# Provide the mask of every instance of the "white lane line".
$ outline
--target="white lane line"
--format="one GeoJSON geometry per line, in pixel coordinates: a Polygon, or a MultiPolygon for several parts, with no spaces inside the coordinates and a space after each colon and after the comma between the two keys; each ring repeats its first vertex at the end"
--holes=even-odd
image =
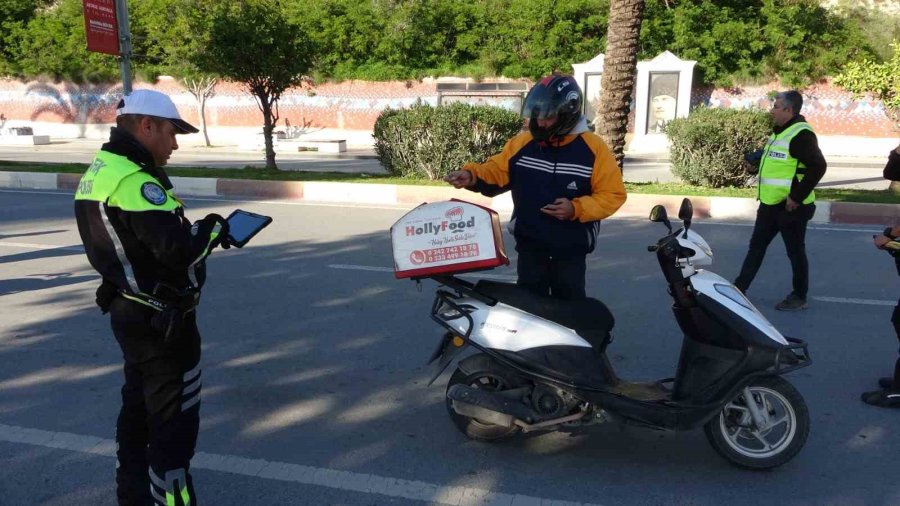
{"type": "MultiPolygon", "coordinates": [[[[872,305],[885,306],[895,306],[897,301],[850,298],[845,298],[817,296],[810,298],[822,302],[826,302],[846,304],[872,305]]],[[[328,267],[333,269],[346,270],[368,271],[373,272],[393,273],[395,269],[388,267],[341,264],[329,264],[328,267]]],[[[475,272],[473,273],[464,274],[461,276],[470,276],[479,278],[492,279],[515,282],[518,276],[503,275],[485,274],[475,272]]]]}
{"type": "Polygon", "coordinates": [[[829,302],[845,304],[875,305],[880,306],[895,306],[898,302],[890,300],[874,300],[870,299],[848,298],[826,297],[815,296],[811,299],[823,302],[829,302]]]}
{"type": "MultiPolygon", "coordinates": [[[[597,504],[553,500],[524,495],[500,493],[478,488],[443,485],[368,474],[307,466],[261,459],[252,459],[231,455],[197,452],[191,462],[192,468],[217,471],[256,478],[269,479],[341,490],[457,506],[473,504],[484,504],[509,506],[550,504],[562,506],[601,506],[597,504]]],[[[115,457],[115,444],[113,440],[71,433],[47,431],[0,424],[0,441],[65,450],[107,457],[115,457]]]]}
{"type": "Polygon", "coordinates": [[[51,250],[84,251],[84,248],[80,246],[63,246],[29,243],[7,242],[0,242],[0,247],[4,247],[28,249],[51,250]]]}
{"type": "MultiPolygon", "coordinates": [[[[340,264],[328,264],[329,268],[344,270],[353,270],[379,272],[394,273],[394,269],[389,267],[371,266],[340,264]]],[[[464,274],[460,276],[471,276],[479,278],[500,280],[505,281],[517,281],[517,276],[490,274],[484,274],[476,272],[472,273],[464,274]]]]}

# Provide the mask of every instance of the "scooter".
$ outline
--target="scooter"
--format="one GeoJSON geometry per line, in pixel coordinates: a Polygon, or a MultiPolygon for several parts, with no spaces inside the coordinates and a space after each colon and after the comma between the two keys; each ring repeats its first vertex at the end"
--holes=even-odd
{"type": "Polygon", "coordinates": [[[647,249],[656,254],[673,301],[672,310],[684,336],[675,377],[648,383],[628,381],[617,376],[606,354],[615,317],[603,302],[590,298],[562,301],[532,294],[512,284],[483,280],[473,283],[452,275],[429,276],[440,284],[431,311],[432,318],[447,330],[428,363],[436,363],[430,386],[451,363],[458,362],[446,389],[446,407],[455,426],[472,440],[495,441],[534,431],[571,430],[607,422],[630,423],[657,430],[681,431],[703,427],[708,441],[721,456],[742,468],[770,469],[790,461],[803,448],[809,432],[809,413],[802,395],[780,375],[812,364],[806,342],[782,335],[731,282],[700,267],[712,264],[713,253],[705,240],[690,228],[693,212],[690,200],[685,198],[678,215],[684,226],[673,233],[665,208],[657,204],[651,211],[650,221],[664,223],[670,232],[647,249]]]}

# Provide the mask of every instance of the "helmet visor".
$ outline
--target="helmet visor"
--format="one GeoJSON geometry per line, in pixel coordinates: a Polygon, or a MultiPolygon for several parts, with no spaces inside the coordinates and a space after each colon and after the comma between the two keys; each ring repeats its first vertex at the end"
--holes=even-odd
{"type": "Polygon", "coordinates": [[[540,119],[542,120],[555,118],[558,111],[559,103],[553,100],[553,95],[550,89],[542,85],[536,85],[531,90],[527,96],[523,105],[522,116],[527,119],[540,119]]]}

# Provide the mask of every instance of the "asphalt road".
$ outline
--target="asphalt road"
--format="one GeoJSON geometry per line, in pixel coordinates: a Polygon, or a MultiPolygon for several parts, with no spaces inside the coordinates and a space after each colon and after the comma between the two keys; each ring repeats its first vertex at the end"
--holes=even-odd
{"type": "MultiPolygon", "coordinates": [[[[608,424],[582,434],[539,434],[495,445],[468,442],[450,423],[442,401],[446,376],[429,388],[426,361],[441,332],[428,318],[434,284],[426,281],[419,292],[413,282],[393,279],[388,228],[406,209],[396,208],[188,199],[189,217],[241,208],[274,216],[275,222],[246,248],[214,253],[198,319],[204,337],[202,426],[193,472],[201,504],[354,505],[486,504],[525,505],[670,505],[674,504],[899,505],[897,412],[865,406],[857,397],[893,364],[897,345],[888,321],[897,293],[897,277],[889,257],[870,246],[875,227],[813,226],[807,240],[812,271],[810,308],[802,313],[782,314],[771,308],[788,290],[789,264],[777,239],[749,296],[784,334],[808,339],[814,365],[787,376],[807,399],[813,424],[807,446],[792,462],[772,472],[748,472],[729,465],[712,451],[701,432],[665,433],[608,424]]],[[[0,505],[114,505],[112,447],[121,378],[120,353],[104,318],[92,303],[97,279],[83,255],[71,212],[71,196],[63,193],[0,191],[0,505]]],[[[611,220],[603,223],[599,251],[589,258],[589,293],[606,301],[618,318],[609,356],[622,377],[651,379],[673,375],[681,340],[654,256],[645,250],[665,229],[643,220],[611,220]]],[[[707,239],[717,256],[712,270],[730,278],[737,274],[752,224],[697,221],[693,228],[707,239]]],[[[515,270],[504,267],[489,274],[511,280],[515,270]]]]}
{"type": "MultiPolygon", "coordinates": [[[[101,142],[94,140],[72,139],[41,146],[22,146],[0,145],[0,160],[29,162],[80,163],[89,164],[101,142]]],[[[378,174],[386,172],[375,158],[359,158],[359,156],[373,156],[372,150],[349,151],[346,158],[337,158],[327,155],[281,152],[277,153],[276,162],[281,170],[323,171],[378,174]]],[[[885,190],[889,183],[882,178],[883,163],[887,160],[867,158],[854,159],[834,158],[829,161],[829,168],[825,176],[818,186],[822,188],[851,188],[875,190],[885,190]]],[[[265,167],[265,157],[260,153],[236,150],[235,146],[210,148],[191,146],[185,146],[173,155],[171,166],[203,166],[213,168],[265,167]]],[[[672,174],[669,163],[646,159],[625,157],[624,177],[627,182],[670,182],[679,180],[672,174]]]]}

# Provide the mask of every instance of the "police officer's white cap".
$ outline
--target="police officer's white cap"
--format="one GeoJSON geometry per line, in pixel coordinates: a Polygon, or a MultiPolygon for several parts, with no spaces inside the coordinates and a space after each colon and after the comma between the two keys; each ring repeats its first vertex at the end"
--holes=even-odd
{"type": "Polygon", "coordinates": [[[197,133],[199,130],[185,121],[181,118],[176,107],[170,97],[158,91],[141,89],[133,91],[130,95],[124,96],[117,106],[117,116],[129,114],[137,114],[162,118],[170,121],[180,133],[197,133]]]}

